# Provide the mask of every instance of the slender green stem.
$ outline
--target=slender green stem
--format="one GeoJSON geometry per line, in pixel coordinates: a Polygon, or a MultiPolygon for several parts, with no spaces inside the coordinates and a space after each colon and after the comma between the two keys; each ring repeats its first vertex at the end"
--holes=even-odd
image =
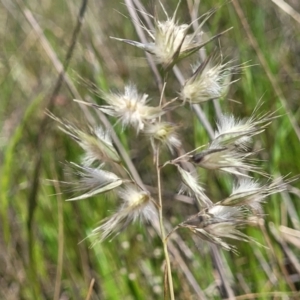
{"type": "Polygon", "coordinates": [[[157,148],[156,157],[156,161],[157,181],[158,181],[157,185],[158,189],[159,211],[159,219],[161,235],[166,263],[167,269],[167,278],[169,287],[169,291],[171,300],[174,300],[174,293],[173,282],[172,277],[170,260],[167,246],[167,242],[165,230],[163,222],[163,210],[162,199],[161,178],[161,170],[159,164],[159,160],[160,148],[158,144],[157,148]]]}

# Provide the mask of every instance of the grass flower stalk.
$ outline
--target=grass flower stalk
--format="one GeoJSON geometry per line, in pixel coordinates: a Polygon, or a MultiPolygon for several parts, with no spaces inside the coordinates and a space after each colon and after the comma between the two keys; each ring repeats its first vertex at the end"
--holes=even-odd
{"type": "Polygon", "coordinates": [[[162,194],[161,177],[160,156],[160,147],[158,144],[156,154],[156,166],[157,180],[158,196],[158,200],[159,208],[158,206],[159,216],[159,220],[161,235],[166,264],[167,274],[167,278],[169,290],[169,292],[171,300],[174,300],[174,291],[172,274],[171,269],[171,264],[170,260],[169,255],[166,236],[163,215],[163,205],[162,194]]]}
{"type": "MultiPolygon", "coordinates": [[[[171,300],[175,299],[174,293],[173,280],[171,268],[171,264],[169,254],[168,248],[165,229],[164,219],[163,214],[163,210],[162,187],[161,175],[160,156],[160,152],[161,146],[159,143],[156,145],[156,149],[153,149],[153,150],[155,154],[155,163],[157,180],[158,198],[158,205],[160,230],[164,253],[167,272],[167,279],[169,291],[169,293],[171,300]]],[[[161,108],[164,95],[165,88],[166,86],[166,82],[165,82],[161,93],[159,107],[160,105],[161,108]]],[[[159,124],[161,121],[161,117],[159,117],[158,120],[159,124]]],[[[167,77],[169,73],[165,73],[165,77],[167,77]]],[[[163,139],[161,142],[163,143],[163,139]]],[[[167,294],[165,291],[165,295],[167,294]]]]}

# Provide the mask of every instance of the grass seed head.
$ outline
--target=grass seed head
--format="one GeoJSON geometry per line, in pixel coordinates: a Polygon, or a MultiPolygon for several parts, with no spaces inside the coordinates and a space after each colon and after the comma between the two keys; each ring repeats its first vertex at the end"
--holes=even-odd
{"type": "Polygon", "coordinates": [[[192,173],[185,170],[178,165],[176,165],[179,172],[181,176],[182,181],[182,185],[180,190],[179,193],[187,193],[191,196],[195,197],[198,201],[202,208],[203,207],[208,207],[212,205],[212,201],[206,196],[204,188],[199,184],[197,174],[192,174],[192,173]]]}
{"type": "Polygon", "coordinates": [[[221,62],[213,64],[211,55],[205,61],[195,68],[193,75],[186,81],[182,88],[180,93],[181,99],[185,102],[187,101],[193,104],[199,104],[213,99],[217,99],[223,97],[227,92],[229,85],[232,83],[231,78],[233,69],[237,69],[237,67],[231,67],[228,63],[222,64],[221,62]]]}
{"type": "Polygon", "coordinates": [[[119,195],[123,202],[123,203],[117,212],[103,221],[101,225],[92,231],[94,232],[91,234],[100,238],[96,240],[101,242],[113,235],[117,235],[127,227],[130,223],[135,221],[139,219],[142,220],[152,220],[157,219],[157,211],[154,205],[151,201],[151,198],[149,193],[140,189],[133,185],[129,184],[123,189],[119,189],[119,195]]]}
{"type": "Polygon", "coordinates": [[[120,163],[121,159],[112,142],[109,132],[104,130],[103,128],[99,126],[95,128],[89,125],[85,129],[81,129],[75,125],[65,120],[59,118],[50,113],[48,113],[49,116],[60,124],[59,128],[65,133],[78,143],[85,152],[83,157],[82,162],[85,166],[91,166],[95,162],[99,162],[101,163],[107,161],[118,163],[120,163]]]}
{"type": "Polygon", "coordinates": [[[196,154],[191,157],[191,161],[196,165],[206,169],[223,171],[235,175],[249,177],[248,172],[252,172],[257,173],[263,175],[267,175],[262,172],[260,168],[254,165],[252,160],[249,159],[249,156],[253,153],[245,153],[239,152],[235,149],[224,147],[217,145],[212,144],[209,148],[196,154]]]}
{"type": "Polygon", "coordinates": [[[176,132],[176,127],[175,125],[168,122],[156,122],[151,124],[151,123],[147,124],[144,130],[145,134],[150,137],[153,147],[158,141],[162,144],[167,146],[171,152],[172,153],[174,153],[174,149],[175,149],[181,146],[181,141],[180,141],[176,132]]]}
{"type": "Polygon", "coordinates": [[[76,175],[80,178],[79,179],[67,185],[72,187],[73,191],[84,193],[78,196],[68,199],[69,201],[85,199],[96,195],[110,191],[118,187],[123,184],[123,180],[113,173],[102,169],[103,165],[97,168],[94,168],[85,166],[81,166],[74,163],[71,163],[76,175]]]}
{"type": "Polygon", "coordinates": [[[239,229],[249,222],[245,219],[244,210],[240,207],[228,207],[220,205],[215,205],[205,210],[190,218],[179,226],[187,228],[203,240],[216,244],[220,246],[224,249],[230,251],[236,252],[235,247],[232,245],[224,241],[223,238],[228,238],[238,240],[249,241],[250,239],[244,234],[239,230],[239,229]]]}
{"type": "Polygon", "coordinates": [[[138,132],[144,129],[145,123],[151,122],[156,118],[160,116],[164,113],[162,109],[158,107],[152,107],[147,105],[148,99],[148,94],[139,94],[135,85],[130,85],[126,86],[123,94],[119,93],[103,93],[103,99],[110,105],[104,105],[97,107],[102,111],[107,114],[117,118],[122,124],[123,128],[129,125],[135,128],[138,132]]]}
{"type": "Polygon", "coordinates": [[[199,19],[203,18],[203,20],[193,34],[188,34],[189,31],[193,23],[187,24],[179,24],[176,19],[176,15],[181,1],[179,1],[172,17],[169,17],[162,3],[159,2],[162,9],[166,17],[164,21],[160,20],[156,14],[152,17],[154,20],[155,26],[154,30],[147,28],[142,22],[140,25],[142,29],[146,31],[151,41],[144,43],[126,39],[114,38],[115,39],[129,44],[139,48],[153,55],[157,63],[162,65],[165,70],[169,70],[171,68],[179,61],[184,58],[189,56],[194,53],[209,42],[217,38],[223,33],[218,34],[203,42],[203,36],[202,28],[204,24],[215,11],[213,9],[199,19]]]}
{"type": "Polygon", "coordinates": [[[232,192],[230,196],[220,202],[221,205],[228,206],[244,206],[249,208],[257,213],[262,214],[263,211],[261,205],[265,200],[269,196],[273,194],[281,192],[287,189],[287,182],[284,181],[283,178],[279,177],[271,182],[264,185],[259,184],[259,182],[249,178],[240,178],[233,188],[232,192]]]}

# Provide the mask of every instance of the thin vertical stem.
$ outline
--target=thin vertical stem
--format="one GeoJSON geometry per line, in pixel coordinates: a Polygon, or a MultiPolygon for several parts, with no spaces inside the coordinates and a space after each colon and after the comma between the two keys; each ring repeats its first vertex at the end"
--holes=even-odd
{"type": "MultiPolygon", "coordinates": [[[[159,206],[158,208],[159,212],[159,220],[161,236],[162,241],[163,245],[164,253],[166,261],[167,271],[167,278],[169,287],[169,291],[171,299],[172,300],[174,300],[174,291],[172,278],[171,267],[168,249],[166,236],[163,219],[163,209],[162,198],[161,177],[160,156],[160,146],[158,142],[155,155],[156,168],[157,176],[157,182],[159,206]]],[[[164,73],[164,82],[161,94],[159,106],[161,107],[163,102],[164,97],[164,93],[166,85],[166,80],[168,73],[164,73]]],[[[161,121],[161,117],[159,117],[159,122],[161,121]]]]}
{"type": "Polygon", "coordinates": [[[160,149],[159,145],[157,146],[156,159],[157,183],[158,191],[159,209],[158,207],[159,213],[159,219],[161,235],[166,263],[167,269],[167,277],[169,289],[170,296],[171,300],[174,300],[174,293],[173,282],[172,277],[170,260],[167,245],[167,243],[165,231],[163,220],[163,210],[162,199],[161,178],[161,172],[159,159],[160,149]]]}

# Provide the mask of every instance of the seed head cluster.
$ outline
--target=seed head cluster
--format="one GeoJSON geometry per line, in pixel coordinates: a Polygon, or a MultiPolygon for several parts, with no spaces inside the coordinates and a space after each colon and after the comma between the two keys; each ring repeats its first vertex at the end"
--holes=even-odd
{"type": "MultiPolygon", "coordinates": [[[[232,61],[225,62],[215,53],[196,65],[191,76],[174,92],[178,104],[166,109],[166,104],[150,105],[150,102],[161,103],[160,99],[164,98],[171,103],[167,96],[158,94],[156,99],[150,99],[146,93],[140,93],[134,84],[124,85],[124,92],[99,92],[104,104],[88,103],[80,100],[76,101],[93,107],[111,118],[114,125],[120,123],[123,131],[127,132],[127,127],[132,127],[135,131],[140,144],[143,140],[157,158],[163,150],[171,158],[157,167],[158,171],[168,165],[182,182],[178,184],[180,194],[184,194],[196,203],[198,210],[192,217],[182,216],[183,220],[171,232],[180,228],[187,229],[205,241],[216,244],[226,250],[236,250],[227,240],[253,241],[240,230],[255,219],[263,215],[262,203],[271,195],[284,191],[291,180],[281,178],[273,179],[261,169],[255,156],[259,151],[253,149],[253,140],[266,129],[273,119],[279,117],[272,113],[259,113],[262,105],[259,101],[252,115],[248,118],[241,119],[229,114],[221,115],[215,126],[215,130],[212,140],[199,151],[195,149],[186,154],[183,148],[184,141],[179,122],[174,122],[173,110],[189,109],[191,105],[206,105],[209,100],[225,98],[229,88],[236,80],[232,77],[240,72],[242,66],[232,66],[232,61]],[[201,184],[201,172],[216,172],[231,178],[234,183],[231,193],[223,199],[210,199],[209,194],[201,184]],[[264,184],[253,178],[264,176],[264,184]]],[[[111,133],[100,126],[93,126],[89,124],[83,128],[48,113],[59,124],[59,128],[79,144],[84,153],[80,164],[70,163],[76,180],[68,184],[76,194],[68,200],[79,200],[105,193],[112,192],[119,198],[119,204],[114,213],[102,221],[100,225],[92,231],[92,236],[101,242],[122,232],[129,224],[138,220],[152,223],[159,220],[158,210],[162,208],[155,192],[151,194],[145,186],[139,182],[123,161],[123,157],[112,141],[111,133]]],[[[161,71],[169,81],[171,68],[181,60],[190,56],[223,33],[216,34],[204,41],[203,25],[214,12],[213,10],[204,15],[199,25],[193,33],[191,24],[181,24],[176,18],[179,4],[170,18],[163,5],[159,2],[166,19],[160,20],[157,15],[151,16],[155,25],[148,28],[140,21],[141,28],[147,33],[149,41],[145,43],[119,38],[113,39],[135,46],[153,55],[154,61],[161,66],[161,71]]],[[[162,190],[170,188],[159,184],[157,188],[153,187],[148,189],[164,195],[162,190]]],[[[153,170],[149,169],[148,178],[153,170]]]]}

